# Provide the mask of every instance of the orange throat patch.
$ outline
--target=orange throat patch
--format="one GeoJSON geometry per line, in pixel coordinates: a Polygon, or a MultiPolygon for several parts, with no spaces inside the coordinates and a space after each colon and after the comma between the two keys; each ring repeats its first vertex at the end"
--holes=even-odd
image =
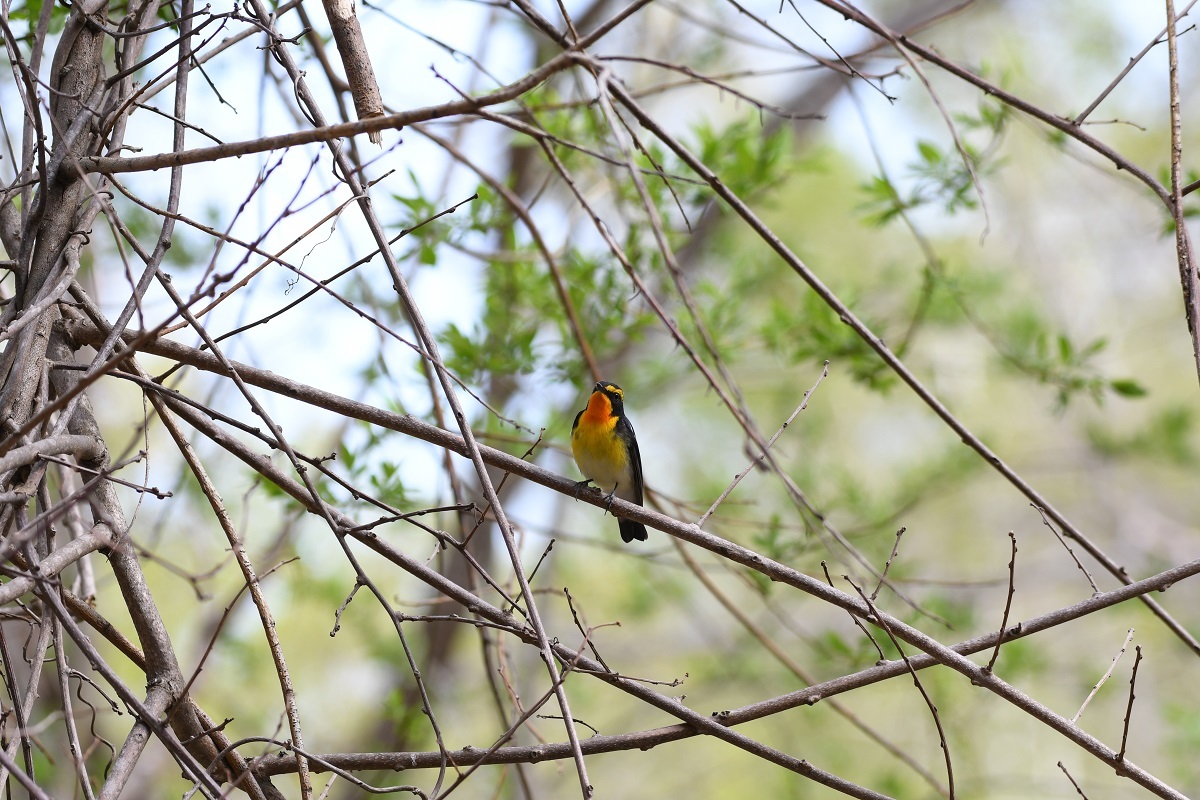
{"type": "Polygon", "coordinates": [[[615,425],[616,419],[612,414],[612,404],[608,397],[601,392],[593,392],[589,399],[588,404],[579,421],[579,425],[598,426],[609,429],[615,425]]]}

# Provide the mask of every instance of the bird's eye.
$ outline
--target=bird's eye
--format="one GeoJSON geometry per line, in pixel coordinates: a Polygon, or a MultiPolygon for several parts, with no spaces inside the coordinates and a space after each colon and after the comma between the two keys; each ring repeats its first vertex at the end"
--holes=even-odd
{"type": "Polygon", "coordinates": [[[607,390],[619,398],[623,398],[623,391],[619,388],[610,384],[606,386],[607,390]]]}

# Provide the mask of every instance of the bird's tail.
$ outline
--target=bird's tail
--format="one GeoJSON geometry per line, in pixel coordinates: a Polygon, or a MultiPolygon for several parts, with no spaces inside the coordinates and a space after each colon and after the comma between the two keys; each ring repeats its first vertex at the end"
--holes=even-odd
{"type": "Polygon", "coordinates": [[[644,524],[620,518],[618,519],[621,537],[624,543],[628,543],[635,540],[644,541],[648,539],[647,530],[644,524]]]}

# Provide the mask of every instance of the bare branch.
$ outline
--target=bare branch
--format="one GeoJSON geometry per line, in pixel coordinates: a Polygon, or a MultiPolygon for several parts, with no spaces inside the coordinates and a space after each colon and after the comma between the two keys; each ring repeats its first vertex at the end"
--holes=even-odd
{"type": "MultiPolygon", "coordinates": [[[[1013,597],[1015,593],[1015,563],[1017,552],[1017,541],[1014,533],[1010,530],[1009,535],[1011,546],[1011,557],[1008,565],[1009,579],[1008,590],[1000,627],[996,637],[996,644],[991,657],[984,671],[992,672],[999,655],[1001,645],[1004,640],[1013,597]]],[[[1071,722],[1076,722],[1078,714],[1071,722]]]]}
{"type": "Polygon", "coordinates": [[[567,68],[574,62],[563,54],[548,62],[518,81],[482,97],[453,101],[449,103],[350,122],[322,126],[290,133],[204,148],[155,155],[124,158],[116,157],[88,157],[79,160],[79,168],[86,173],[112,174],[130,172],[139,172],[204,163],[256,153],[260,153],[313,143],[333,143],[340,139],[363,133],[370,133],[401,128],[420,122],[472,113],[476,109],[509,101],[529,91],[557,72],[567,68]]]}
{"type": "Polygon", "coordinates": [[[1135,696],[1135,691],[1136,679],[1138,668],[1142,659],[1142,651],[1140,645],[1135,647],[1135,661],[1131,673],[1129,695],[1126,713],[1124,718],[1120,750],[1117,755],[1116,759],[1118,763],[1124,762],[1124,758],[1128,741],[1129,728],[1135,696]]]}
{"type": "Polygon", "coordinates": [[[1117,663],[1125,651],[1134,634],[1134,629],[1130,628],[1124,641],[1120,649],[1111,662],[1109,667],[1104,674],[1094,686],[1089,694],[1079,709],[1071,720],[1071,724],[1076,724],[1089,703],[1110,676],[1115,668],[1117,663]]]}

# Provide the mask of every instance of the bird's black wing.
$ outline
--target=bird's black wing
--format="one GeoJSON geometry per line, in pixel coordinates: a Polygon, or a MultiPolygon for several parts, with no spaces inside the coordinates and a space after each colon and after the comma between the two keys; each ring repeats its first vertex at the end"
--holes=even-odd
{"type": "Polygon", "coordinates": [[[639,505],[643,505],[643,478],[641,458],[634,429],[626,417],[621,417],[618,423],[618,433],[624,441],[630,463],[633,481],[633,502],[639,505]]]}
{"type": "MultiPolygon", "coordinates": [[[[640,453],[633,427],[623,415],[617,423],[616,432],[625,445],[629,468],[632,479],[632,495],[629,499],[638,506],[643,505],[643,477],[640,453]]],[[[648,537],[647,530],[644,524],[618,517],[621,538],[626,544],[635,540],[646,541],[648,537]]]]}

